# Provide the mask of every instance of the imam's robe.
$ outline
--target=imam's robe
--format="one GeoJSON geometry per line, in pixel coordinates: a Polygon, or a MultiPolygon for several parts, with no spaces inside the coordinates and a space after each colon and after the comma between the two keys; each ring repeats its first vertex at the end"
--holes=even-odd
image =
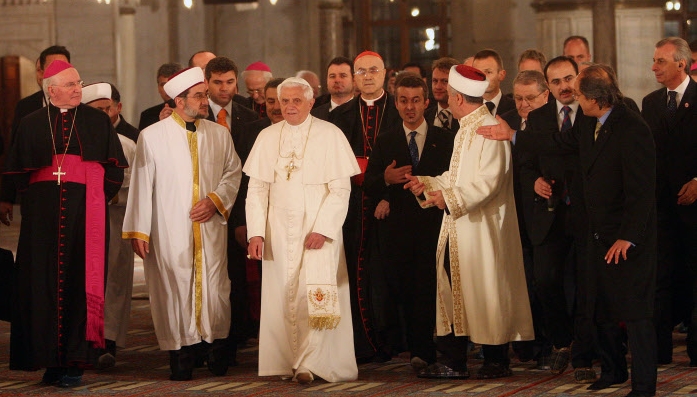
{"type": "MultiPolygon", "coordinates": [[[[97,356],[92,343],[86,340],[87,307],[85,281],[85,239],[86,185],[81,183],[48,181],[29,183],[31,172],[51,165],[55,150],[62,159],[75,114],[75,125],[67,150],[67,155],[81,155],[83,162],[100,163],[104,169],[105,217],[107,202],[119,191],[123,178],[123,169],[127,164],[118,138],[106,113],[81,104],[77,108],[69,110],[63,117],[55,106],[49,105],[28,115],[21,120],[14,143],[5,164],[5,178],[11,178],[22,193],[22,218],[16,260],[18,268],[17,294],[11,329],[10,369],[34,370],[45,367],[57,367],[76,362],[86,363],[97,356]],[[56,143],[52,149],[48,110],[56,143]]],[[[108,234],[108,220],[105,218],[105,238],[108,234]]]]}
{"type": "Polygon", "coordinates": [[[357,379],[349,288],[342,234],[342,226],[347,213],[350,190],[350,176],[358,174],[359,169],[352,151],[341,131],[329,123],[310,116],[299,127],[307,143],[300,159],[293,160],[300,167],[287,178],[286,166],[291,159],[280,157],[279,150],[289,154],[292,150],[279,146],[281,133],[291,135],[291,128],[284,120],[261,131],[245,164],[244,172],[250,176],[246,207],[248,237],[264,236],[264,247],[262,259],[262,292],[259,346],[259,376],[291,376],[300,366],[329,382],[347,381],[357,379]],[[310,327],[306,284],[305,239],[312,231],[324,235],[327,239],[320,251],[324,250],[329,274],[336,278],[341,319],[336,328],[319,330],[310,327]]]}
{"type": "Polygon", "coordinates": [[[460,119],[460,129],[456,136],[449,170],[438,177],[418,177],[426,186],[426,198],[430,191],[442,190],[447,210],[444,216],[439,237],[437,256],[438,287],[436,327],[438,336],[448,335],[453,329],[456,336],[469,336],[473,342],[489,345],[500,345],[508,342],[535,339],[526,284],[513,189],[513,173],[510,143],[487,140],[475,132],[479,126],[498,124],[486,107],[482,107],[460,119]],[[449,250],[451,281],[444,266],[446,246],[449,250]]]}
{"type": "Polygon", "coordinates": [[[160,350],[176,350],[205,341],[210,343],[228,336],[230,324],[230,281],[227,275],[227,219],[237,194],[241,177],[241,165],[228,129],[207,120],[198,120],[196,129],[199,188],[198,201],[210,197],[219,211],[208,221],[200,224],[202,276],[201,321],[199,331],[196,319],[196,291],[194,271],[195,243],[194,224],[188,216],[193,206],[194,178],[192,170],[192,158],[184,121],[174,112],[171,116],[156,123],[142,131],[138,139],[122,236],[126,238],[135,238],[148,242],[150,252],[144,257],[144,273],[148,287],[153,321],[160,350]]]}

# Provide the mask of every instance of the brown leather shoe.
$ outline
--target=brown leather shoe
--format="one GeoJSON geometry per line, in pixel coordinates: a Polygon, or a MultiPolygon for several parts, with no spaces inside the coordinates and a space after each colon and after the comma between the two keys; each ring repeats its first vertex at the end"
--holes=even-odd
{"type": "Polygon", "coordinates": [[[307,372],[301,372],[296,374],[295,379],[298,383],[304,385],[312,383],[314,379],[311,373],[307,372]]]}

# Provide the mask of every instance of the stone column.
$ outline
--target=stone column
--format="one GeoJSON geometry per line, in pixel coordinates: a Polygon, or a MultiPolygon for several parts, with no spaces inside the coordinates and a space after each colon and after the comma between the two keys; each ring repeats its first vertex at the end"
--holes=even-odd
{"type": "Polygon", "coordinates": [[[617,71],[617,55],[616,40],[612,39],[616,37],[615,3],[614,0],[596,0],[592,10],[593,26],[593,38],[609,38],[607,39],[598,39],[594,40],[592,52],[593,54],[593,61],[610,65],[617,71]]]}
{"type": "Polygon", "coordinates": [[[116,54],[116,85],[121,95],[122,110],[122,114],[125,120],[132,124],[137,123],[135,111],[136,104],[137,90],[136,49],[135,16],[137,0],[119,0],[114,2],[118,10],[115,26],[116,54]]]}
{"type": "Polygon", "coordinates": [[[320,12],[319,18],[320,50],[320,64],[324,65],[336,56],[344,55],[343,42],[344,37],[343,33],[342,16],[342,11],[344,6],[342,0],[321,0],[318,5],[320,12]]]}

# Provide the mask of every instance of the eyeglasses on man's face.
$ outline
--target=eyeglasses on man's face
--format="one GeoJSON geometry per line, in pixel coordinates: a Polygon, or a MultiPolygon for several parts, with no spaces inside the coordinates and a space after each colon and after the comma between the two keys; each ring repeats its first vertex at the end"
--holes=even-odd
{"type": "Polygon", "coordinates": [[[190,96],[187,96],[187,98],[192,98],[198,100],[196,101],[201,101],[209,99],[208,98],[207,93],[202,93],[200,92],[190,96]]]}
{"type": "Polygon", "coordinates": [[[362,68],[360,68],[354,71],[355,76],[364,76],[368,74],[372,75],[376,75],[383,70],[376,67],[372,67],[368,69],[362,68]]]}

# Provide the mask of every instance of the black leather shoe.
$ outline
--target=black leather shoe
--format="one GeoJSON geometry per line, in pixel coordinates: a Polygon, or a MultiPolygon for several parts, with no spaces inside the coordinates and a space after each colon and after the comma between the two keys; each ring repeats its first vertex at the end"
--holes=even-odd
{"type": "Polygon", "coordinates": [[[53,367],[48,367],[42,377],[42,383],[48,385],[57,385],[60,381],[67,373],[67,368],[53,367]]]}
{"type": "Polygon", "coordinates": [[[564,347],[560,349],[554,348],[550,357],[550,371],[555,374],[561,374],[565,371],[569,364],[571,360],[571,351],[569,347],[564,347]]]}
{"type": "Polygon", "coordinates": [[[434,363],[425,368],[418,372],[417,377],[421,378],[438,379],[468,379],[470,376],[469,372],[466,368],[463,370],[457,370],[440,363],[434,363]]]}
{"type": "Polygon", "coordinates": [[[75,376],[64,375],[60,380],[57,385],[60,387],[65,388],[69,388],[76,387],[80,385],[81,385],[82,376],[81,375],[75,376]]]}
{"type": "Polygon", "coordinates": [[[586,388],[589,390],[600,390],[608,388],[615,384],[619,384],[623,383],[627,381],[627,376],[623,379],[619,379],[617,380],[601,376],[599,379],[586,388]]]}
{"type": "Polygon", "coordinates": [[[501,378],[505,377],[512,376],[512,371],[507,364],[502,363],[498,362],[485,362],[482,367],[478,370],[477,375],[477,379],[492,379],[501,378]]]}

